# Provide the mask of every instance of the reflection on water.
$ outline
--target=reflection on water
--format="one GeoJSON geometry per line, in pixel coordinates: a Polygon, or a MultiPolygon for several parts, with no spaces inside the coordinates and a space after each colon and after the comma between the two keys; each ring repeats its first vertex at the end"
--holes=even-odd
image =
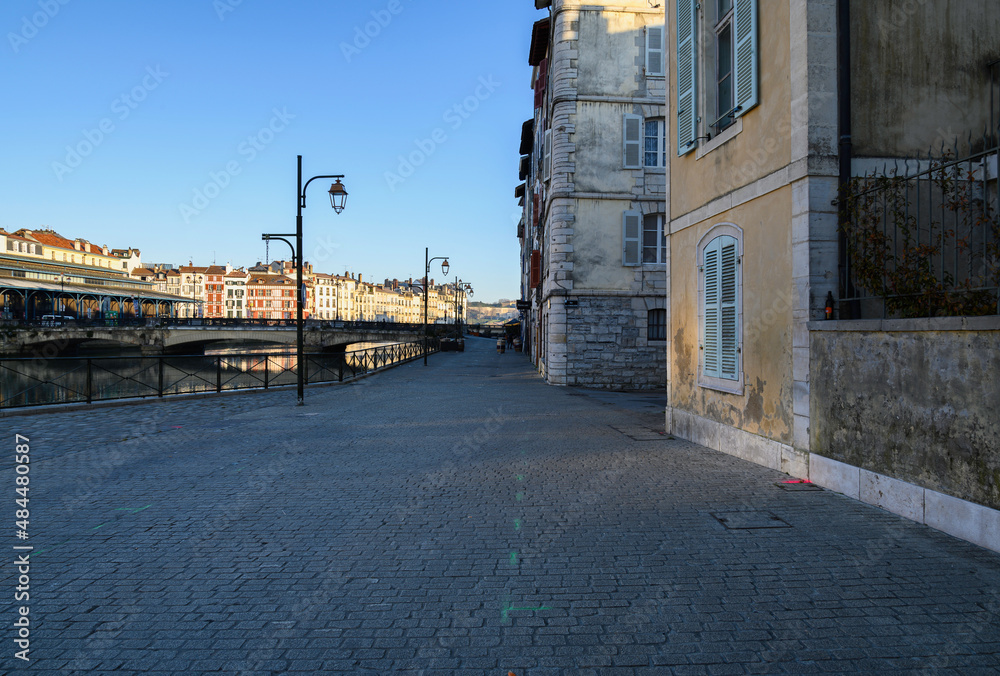
{"type": "MultiPolygon", "coordinates": [[[[111,357],[79,357],[44,359],[0,359],[0,408],[138,397],[155,397],[177,394],[292,385],[297,382],[295,347],[241,346],[213,350],[202,356],[151,356],[123,355],[111,357]]],[[[306,355],[306,375],[309,383],[337,381],[421,355],[419,343],[365,343],[350,346],[350,352],[306,355]]]]}

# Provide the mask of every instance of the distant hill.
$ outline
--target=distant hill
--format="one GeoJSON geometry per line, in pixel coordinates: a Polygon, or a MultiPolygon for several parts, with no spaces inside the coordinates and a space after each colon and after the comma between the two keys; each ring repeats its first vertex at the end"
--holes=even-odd
{"type": "Polygon", "coordinates": [[[519,314],[516,309],[514,301],[502,300],[496,303],[469,302],[467,308],[467,321],[471,324],[501,324],[512,319],[518,318],[519,314]]]}

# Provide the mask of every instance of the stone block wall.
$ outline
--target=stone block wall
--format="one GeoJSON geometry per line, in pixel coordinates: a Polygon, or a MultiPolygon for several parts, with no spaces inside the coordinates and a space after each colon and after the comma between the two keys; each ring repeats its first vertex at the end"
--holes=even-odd
{"type": "Polygon", "coordinates": [[[567,385],[623,391],[640,390],[664,390],[666,385],[666,341],[647,341],[647,308],[663,308],[663,298],[639,298],[623,296],[574,296],[578,306],[566,308],[566,335],[567,385]]]}

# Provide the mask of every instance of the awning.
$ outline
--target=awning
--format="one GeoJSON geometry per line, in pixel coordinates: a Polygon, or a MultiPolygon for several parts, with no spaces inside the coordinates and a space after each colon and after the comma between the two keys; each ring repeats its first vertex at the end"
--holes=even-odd
{"type": "Polygon", "coordinates": [[[523,198],[524,196],[526,187],[524,183],[522,183],[516,187],[514,193],[515,198],[523,198]]]}

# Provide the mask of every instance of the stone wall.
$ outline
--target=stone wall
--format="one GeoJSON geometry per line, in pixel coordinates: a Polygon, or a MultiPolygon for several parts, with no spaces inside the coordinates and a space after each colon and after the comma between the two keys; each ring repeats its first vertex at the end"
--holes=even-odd
{"type": "Polygon", "coordinates": [[[811,322],[811,452],[853,466],[995,509],[1000,507],[1000,416],[996,415],[1000,396],[1000,317],[811,322]]]}
{"type": "Polygon", "coordinates": [[[574,296],[578,306],[566,308],[567,384],[588,387],[616,390],[664,390],[666,385],[666,341],[647,341],[647,319],[648,309],[662,308],[664,299],[655,297],[639,298],[622,295],[618,296],[574,296]]]}

